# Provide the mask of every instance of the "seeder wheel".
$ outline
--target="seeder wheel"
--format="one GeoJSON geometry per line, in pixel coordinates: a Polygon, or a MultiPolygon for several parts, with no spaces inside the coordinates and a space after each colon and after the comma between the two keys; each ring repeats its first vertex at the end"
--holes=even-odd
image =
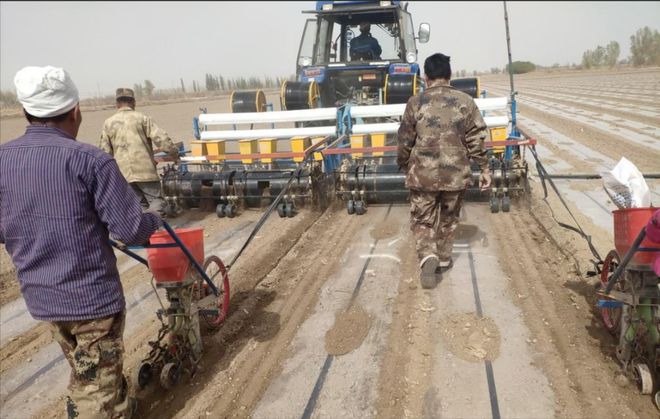
{"type": "MultiPolygon", "coordinates": [[[[616,250],[611,250],[606,257],[604,261],[600,277],[602,291],[606,288],[609,279],[619,265],[620,263],[620,258],[616,250]]],[[[615,308],[601,307],[600,310],[604,326],[612,334],[617,335],[618,330],[621,318],[621,308],[615,308]]],[[[614,289],[622,291],[622,282],[621,280],[615,285],[614,289]]]]}
{"type": "Polygon", "coordinates": [[[169,390],[175,386],[178,381],[179,377],[179,368],[177,364],[173,363],[166,363],[161,371],[160,378],[160,383],[162,387],[169,390]]]}
{"type": "Polygon", "coordinates": [[[224,218],[225,216],[225,204],[218,204],[216,207],[216,214],[218,218],[224,218]]]}
{"type": "Polygon", "coordinates": [[[362,215],[366,213],[366,206],[364,201],[360,200],[359,201],[355,201],[355,205],[354,203],[355,209],[355,213],[358,215],[362,215]]]}
{"type": "MultiPolygon", "coordinates": [[[[208,315],[202,316],[207,324],[210,328],[217,328],[225,319],[228,313],[229,308],[230,290],[228,274],[222,261],[219,257],[212,255],[205,260],[203,267],[206,274],[212,279],[218,290],[217,302],[218,316],[208,315]]],[[[197,300],[200,300],[207,296],[212,294],[212,291],[206,282],[200,278],[196,284],[197,300]]]]}
{"type": "Polygon", "coordinates": [[[133,371],[133,375],[132,380],[135,386],[139,389],[144,389],[151,381],[153,374],[153,368],[150,362],[142,362],[137,369],[133,371]]]}
{"type": "Polygon", "coordinates": [[[509,196],[505,196],[502,198],[501,207],[502,212],[509,212],[510,210],[510,198],[509,196]]]}
{"type": "Polygon", "coordinates": [[[349,215],[353,215],[355,212],[355,204],[354,206],[355,201],[351,200],[347,201],[347,211],[349,215]]]}
{"type": "Polygon", "coordinates": [[[490,209],[491,213],[498,213],[500,208],[500,201],[498,197],[493,195],[490,200],[490,209]]]}
{"type": "Polygon", "coordinates": [[[634,364],[633,369],[633,375],[637,384],[641,394],[646,395],[651,394],[654,388],[654,383],[653,376],[647,364],[640,362],[634,364]]]}

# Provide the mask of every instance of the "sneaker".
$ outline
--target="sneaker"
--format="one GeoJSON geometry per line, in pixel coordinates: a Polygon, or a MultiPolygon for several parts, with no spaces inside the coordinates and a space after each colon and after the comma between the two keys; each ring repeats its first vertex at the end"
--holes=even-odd
{"type": "Polygon", "coordinates": [[[424,258],[421,262],[421,272],[420,281],[423,289],[428,289],[433,288],[436,284],[436,271],[439,262],[438,258],[434,255],[429,255],[424,258]]]}

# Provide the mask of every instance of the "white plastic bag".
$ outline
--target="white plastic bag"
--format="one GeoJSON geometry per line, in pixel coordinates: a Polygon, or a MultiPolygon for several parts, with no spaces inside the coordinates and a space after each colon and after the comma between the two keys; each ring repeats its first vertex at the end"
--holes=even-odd
{"type": "Polygon", "coordinates": [[[649,188],[642,174],[637,167],[623,156],[614,169],[608,172],[603,172],[600,174],[603,181],[603,185],[605,190],[618,208],[631,208],[650,207],[650,193],[649,188]]]}

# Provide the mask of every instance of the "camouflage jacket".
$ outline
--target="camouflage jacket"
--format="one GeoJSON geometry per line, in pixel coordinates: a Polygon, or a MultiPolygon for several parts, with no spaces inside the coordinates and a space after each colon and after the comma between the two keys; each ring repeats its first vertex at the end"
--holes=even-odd
{"type": "Polygon", "coordinates": [[[105,121],[100,138],[99,148],[114,156],[121,171],[128,182],[144,182],[159,181],[160,179],[156,170],[156,163],[153,156],[153,145],[170,153],[174,157],[178,157],[178,150],[166,132],[155,124],[150,117],[127,107],[122,107],[116,113],[105,121]]]}
{"type": "Polygon", "coordinates": [[[424,91],[409,99],[398,132],[398,146],[397,161],[399,165],[407,169],[406,186],[411,189],[426,191],[453,191],[465,189],[472,184],[471,175],[470,159],[474,160],[483,169],[487,163],[486,151],[483,144],[487,134],[486,125],[474,101],[470,96],[447,85],[433,85],[424,91]]]}

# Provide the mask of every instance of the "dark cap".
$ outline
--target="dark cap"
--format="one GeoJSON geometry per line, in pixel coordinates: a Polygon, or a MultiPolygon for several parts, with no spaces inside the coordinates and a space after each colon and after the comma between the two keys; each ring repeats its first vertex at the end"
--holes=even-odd
{"type": "Polygon", "coordinates": [[[118,88],[116,91],[116,99],[125,98],[130,98],[134,99],[135,98],[133,89],[128,88],[118,88]]]}

